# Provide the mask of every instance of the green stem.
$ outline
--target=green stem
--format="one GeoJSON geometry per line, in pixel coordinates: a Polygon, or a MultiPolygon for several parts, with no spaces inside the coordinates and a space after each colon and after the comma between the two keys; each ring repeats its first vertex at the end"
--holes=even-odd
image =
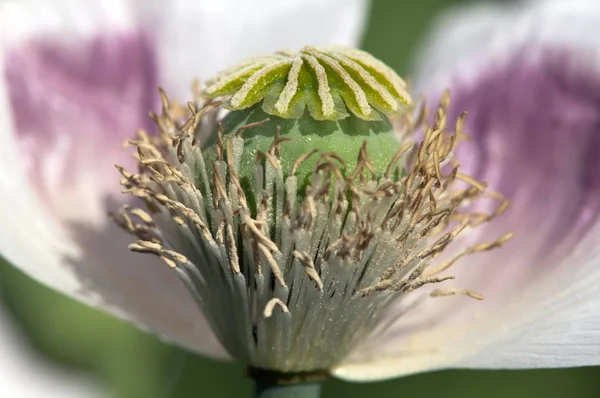
{"type": "Polygon", "coordinates": [[[255,398],[320,398],[321,384],[320,382],[313,383],[298,384],[286,385],[277,385],[269,384],[257,381],[256,384],[256,389],[255,398]]]}
{"type": "Polygon", "coordinates": [[[319,398],[320,396],[322,382],[327,378],[327,372],[318,371],[314,372],[286,373],[281,373],[274,371],[265,370],[253,368],[248,368],[248,376],[254,379],[256,383],[255,398],[319,398]]]}

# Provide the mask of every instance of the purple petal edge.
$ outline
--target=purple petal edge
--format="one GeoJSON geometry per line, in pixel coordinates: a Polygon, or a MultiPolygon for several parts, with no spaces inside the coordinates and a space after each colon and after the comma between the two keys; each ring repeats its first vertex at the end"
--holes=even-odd
{"type": "Polygon", "coordinates": [[[6,55],[5,77],[14,118],[15,134],[20,147],[21,158],[30,178],[43,196],[54,190],[79,184],[80,173],[97,175],[96,188],[105,189],[109,178],[117,182],[113,163],[129,164],[130,154],[122,148],[122,143],[140,128],[151,128],[148,112],[158,104],[158,77],[156,51],[147,36],[142,32],[107,33],[107,34],[88,39],[39,38],[11,49],[6,55]]]}
{"type": "Polygon", "coordinates": [[[583,54],[547,50],[540,56],[532,56],[524,51],[502,65],[492,67],[470,82],[459,81],[451,85],[452,99],[450,121],[464,110],[468,112],[465,130],[472,140],[464,145],[458,155],[466,170],[480,180],[489,182],[491,187],[513,200],[509,216],[512,229],[524,239],[533,234],[544,234],[543,242],[538,249],[542,257],[558,246],[570,246],[583,236],[598,220],[600,211],[600,72],[592,68],[583,54]]]}

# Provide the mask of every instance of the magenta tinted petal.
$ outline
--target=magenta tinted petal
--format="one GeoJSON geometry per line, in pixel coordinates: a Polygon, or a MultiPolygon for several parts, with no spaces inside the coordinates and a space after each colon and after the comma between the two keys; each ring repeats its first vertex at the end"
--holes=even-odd
{"type": "MultiPolygon", "coordinates": [[[[18,142],[20,162],[7,163],[19,172],[25,169],[25,179],[18,182],[27,189],[33,185],[48,210],[22,204],[24,195],[2,178],[4,192],[11,196],[7,202],[12,219],[4,216],[0,228],[4,236],[15,236],[1,251],[8,260],[40,280],[85,302],[127,319],[166,338],[196,351],[222,357],[224,353],[190,295],[164,263],[132,253],[127,249],[128,237],[108,218],[107,211],[118,209],[125,197],[120,193],[119,176],[114,164],[128,165],[132,153],[121,145],[140,128],[151,128],[148,111],[158,106],[156,55],[152,43],[144,34],[112,32],[109,36],[63,40],[57,38],[29,41],[4,53],[5,81],[14,129],[2,132],[6,142],[18,142]],[[56,242],[65,244],[66,248],[58,247],[56,242]]],[[[4,149],[12,155],[15,147],[4,149]]]]}
{"type": "Polygon", "coordinates": [[[533,235],[544,235],[536,252],[541,258],[556,252],[552,249],[569,250],[561,243],[577,241],[598,220],[600,205],[600,74],[589,65],[581,54],[571,54],[567,51],[546,51],[539,57],[528,57],[525,51],[502,66],[492,68],[470,83],[452,85],[452,117],[464,110],[468,112],[466,129],[472,140],[462,147],[460,155],[467,172],[484,181],[513,201],[507,218],[513,221],[509,226],[521,235],[519,240],[524,241],[533,235]]]}
{"type": "MultiPolygon", "coordinates": [[[[77,201],[96,196],[99,200],[108,193],[118,191],[113,164],[128,164],[130,155],[122,149],[122,143],[140,128],[150,127],[148,111],[157,105],[157,74],[155,49],[143,33],[131,32],[96,37],[75,42],[54,38],[50,40],[37,39],[14,48],[6,54],[5,74],[16,134],[21,150],[21,156],[30,179],[59,215],[68,210],[61,207],[63,193],[69,193],[72,197],[66,201],[77,201]]],[[[94,204],[78,203],[87,207],[94,204]]]]}
{"type": "MultiPolygon", "coordinates": [[[[582,61],[581,55],[548,51],[543,57],[528,57],[524,52],[503,65],[490,64],[486,72],[467,81],[454,81],[449,85],[452,94],[450,124],[463,110],[468,112],[465,129],[471,139],[460,144],[458,155],[463,172],[489,183],[491,188],[504,194],[513,202],[510,209],[503,215],[449,246],[443,257],[470,245],[497,238],[510,231],[515,232],[515,238],[505,244],[502,249],[473,255],[462,260],[447,273],[456,276],[456,280],[447,282],[445,286],[471,289],[485,296],[483,302],[461,297],[429,299],[424,288],[389,312],[396,321],[384,334],[371,340],[356,353],[355,360],[366,358],[375,363],[380,356],[382,365],[387,357],[401,373],[409,373],[433,367],[450,367],[460,365],[451,361],[471,355],[474,345],[462,346],[466,335],[475,336],[481,331],[480,341],[494,341],[487,328],[499,328],[497,314],[508,313],[511,305],[528,314],[526,304],[533,309],[539,303],[523,300],[533,289],[572,267],[576,272],[578,264],[570,262],[575,248],[598,223],[600,206],[600,75],[582,61]],[[381,340],[389,341],[388,347],[382,347],[381,340]]],[[[527,323],[521,313],[518,323],[527,323]]],[[[511,320],[507,318],[504,327],[509,328],[511,320]]],[[[553,284],[560,286],[560,279],[553,284]]]]}
{"type": "Polygon", "coordinates": [[[518,298],[534,286],[549,277],[560,267],[578,266],[563,260],[571,256],[574,248],[598,222],[600,214],[600,76],[586,61],[582,54],[563,51],[526,52],[522,51],[503,64],[491,63],[478,77],[450,82],[452,100],[449,121],[467,111],[465,130],[470,139],[462,143],[457,154],[463,172],[489,184],[490,188],[510,198],[511,205],[506,213],[472,233],[466,240],[462,239],[450,246],[450,251],[484,240],[493,240],[511,231],[516,236],[499,250],[473,255],[461,261],[451,272],[457,279],[451,285],[474,290],[485,295],[483,303],[458,298],[429,303],[429,310],[409,315],[418,318],[417,324],[425,330],[434,325],[442,330],[449,324],[460,325],[486,313],[492,314],[499,308],[518,298]]]}

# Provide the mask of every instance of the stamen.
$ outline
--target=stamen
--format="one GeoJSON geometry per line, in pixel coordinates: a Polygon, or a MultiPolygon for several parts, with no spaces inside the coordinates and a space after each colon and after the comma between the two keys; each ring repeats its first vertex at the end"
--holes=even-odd
{"type": "Polygon", "coordinates": [[[436,289],[430,293],[430,297],[443,297],[456,295],[460,294],[461,295],[465,295],[472,298],[479,300],[483,300],[484,299],[483,295],[477,293],[469,290],[463,289],[436,289]]]}
{"type": "MultiPolygon", "coordinates": [[[[321,153],[311,174],[296,176],[301,165],[318,152],[317,148],[282,163],[284,143],[290,139],[276,130],[269,149],[256,152],[253,179],[239,173],[245,142],[242,128],[226,136],[219,126],[213,152],[203,152],[196,141],[199,128],[216,105],[187,104],[185,121],[161,91],[162,114],[152,116],[160,131],[155,138],[142,131],[130,144],[135,147],[140,172],[134,174],[118,166],[124,192],[142,199],[148,211],[127,206],[112,216],[116,223],[139,239],[128,247],[133,251],[159,256],[183,280],[228,352],[257,368],[296,372],[328,369],[340,361],[379,324],[388,306],[410,294],[416,294],[424,286],[443,283],[455,278],[447,273],[465,256],[499,247],[513,236],[508,233],[493,241],[464,248],[440,261],[440,257],[461,234],[504,213],[509,202],[498,193],[486,191],[486,184],[458,172],[453,156],[462,134],[463,117],[457,121],[455,133],[446,132],[448,97],[444,99],[419,146],[406,140],[379,175],[365,142],[356,153],[356,166],[347,170],[346,161],[338,153],[321,153]],[[495,200],[499,205],[488,214],[466,211],[480,197],[495,200]],[[467,187],[458,190],[453,183],[458,180],[467,187]]],[[[461,294],[479,300],[484,297],[465,289],[444,287],[425,295],[435,297],[461,294]]],[[[357,73],[363,68],[377,81],[386,71],[372,72],[364,64],[359,56],[343,64],[357,73]]],[[[418,130],[426,117],[418,116],[402,125],[418,130]]],[[[245,126],[268,128],[265,120],[245,126]]],[[[280,107],[290,103],[289,97],[281,97],[280,107]]],[[[219,80],[216,87],[224,87],[231,82],[219,80]]],[[[317,59],[333,68],[321,54],[317,59]]],[[[390,90],[402,90],[401,86],[386,87],[390,90]]],[[[330,56],[331,61],[341,62],[337,56],[330,56]]],[[[247,73],[243,66],[234,73],[247,73]]]]}
{"type": "Polygon", "coordinates": [[[269,318],[273,315],[273,311],[275,307],[275,306],[279,306],[283,312],[289,313],[289,309],[287,307],[281,300],[277,298],[274,298],[270,300],[269,301],[265,307],[264,312],[264,314],[265,318],[269,318]]]}
{"type": "Polygon", "coordinates": [[[308,276],[317,283],[317,288],[322,291],[323,289],[323,284],[320,278],[318,273],[315,269],[314,264],[309,254],[306,252],[293,251],[292,253],[295,258],[302,263],[308,276]]]}

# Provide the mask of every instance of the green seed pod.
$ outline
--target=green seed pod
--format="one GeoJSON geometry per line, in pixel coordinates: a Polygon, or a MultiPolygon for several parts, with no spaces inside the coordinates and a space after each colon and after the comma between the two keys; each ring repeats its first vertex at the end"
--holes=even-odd
{"type": "MultiPolygon", "coordinates": [[[[335,153],[340,161],[342,172],[351,172],[356,166],[360,149],[366,143],[370,164],[377,175],[381,175],[398,149],[398,143],[387,115],[397,115],[408,108],[411,101],[404,81],[380,61],[362,51],[337,47],[325,48],[306,47],[297,53],[279,53],[246,61],[223,72],[209,82],[204,94],[210,98],[225,96],[224,106],[233,111],[222,121],[223,133],[227,136],[250,124],[243,132],[244,148],[240,166],[240,180],[244,183],[253,177],[256,158],[261,153],[268,153],[276,133],[280,135],[282,139],[278,146],[280,161],[284,173],[294,172],[303,186],[314,170],[319,156],[314,156],[298,164],[296,162],[302,155],[318,149],[319,153],[335,153]]],[[[216,159],[216,150],[211,158],[216,159]]]]}

